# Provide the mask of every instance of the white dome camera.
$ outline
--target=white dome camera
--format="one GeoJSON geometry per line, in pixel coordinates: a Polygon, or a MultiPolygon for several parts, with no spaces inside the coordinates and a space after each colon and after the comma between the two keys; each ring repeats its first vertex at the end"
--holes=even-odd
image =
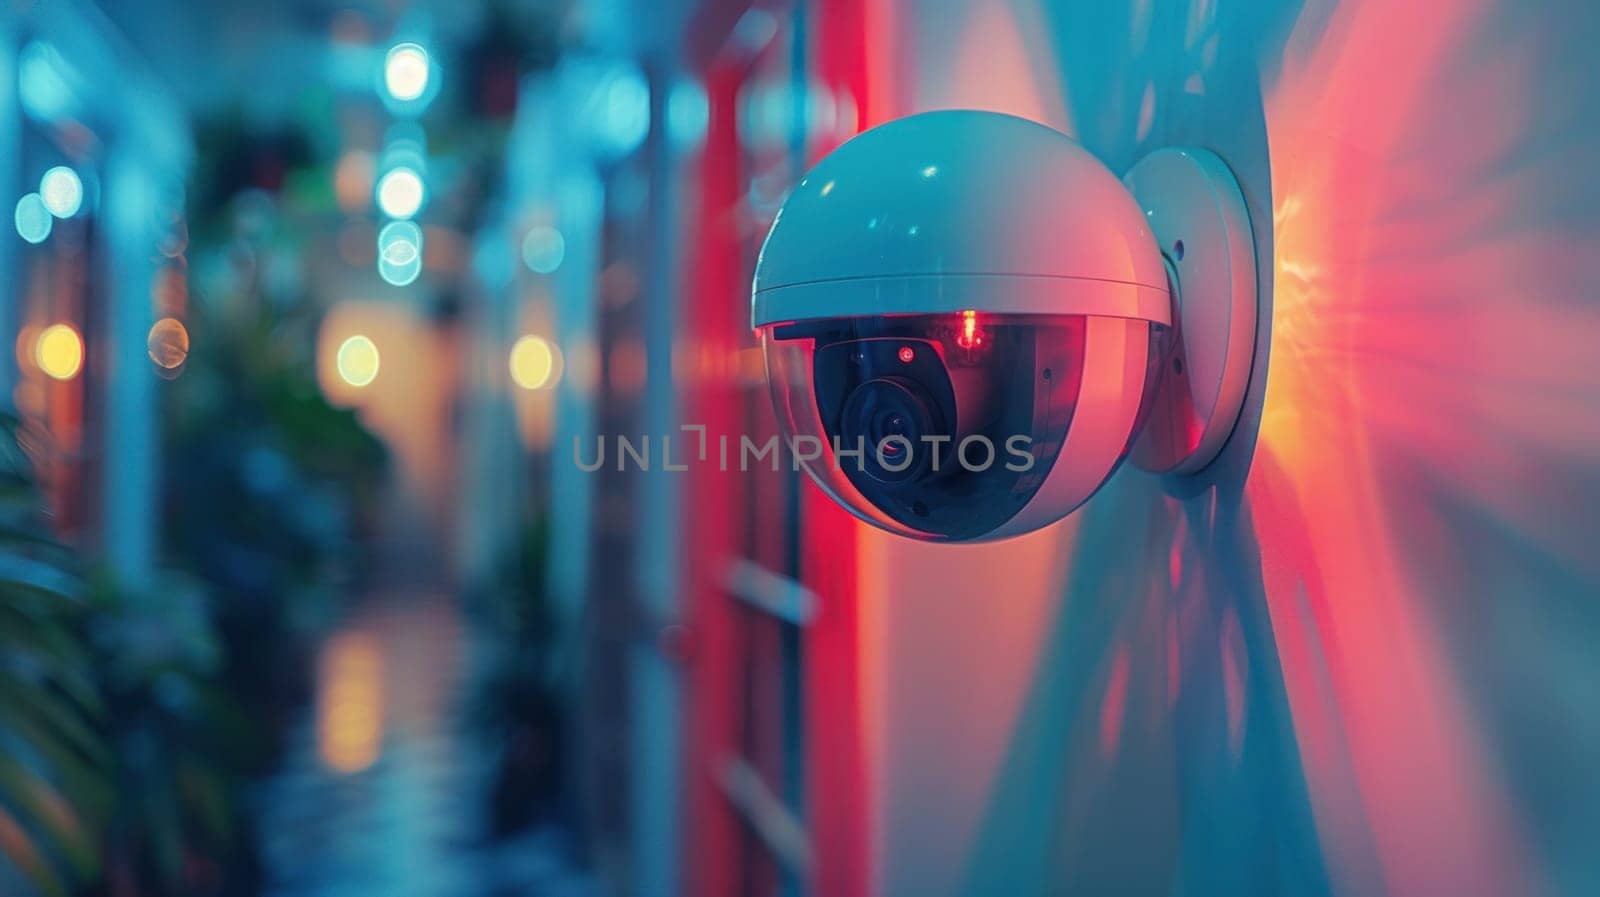
{"type": "Polygon", "coordinates": [[[859,517],[892,532],[929,541],[980,541],[1027,533],[1061,518],[1083,504],[1130,454],[1138,466],[1156,473],[1194,474],[1216,458],[1238,419],[1249,377],[1256,327],[1255,251],[1244,199],[1228,167],[1204,149],[1163,149],[1144,159],[1122,181],[1071,138],[1034,122],[986,111],[941,111],[907,117],[864,132],[819,161],[784,203],[763,246],[754,279],[752,323],[761,336],[775,409],[792,445],[806,441],[820,450],[795,453],[827,493],[859,517]]]}

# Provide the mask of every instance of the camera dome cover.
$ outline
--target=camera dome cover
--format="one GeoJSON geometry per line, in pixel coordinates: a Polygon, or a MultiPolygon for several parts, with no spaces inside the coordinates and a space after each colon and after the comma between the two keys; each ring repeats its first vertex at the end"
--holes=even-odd
{"type": "Polygon", "coordinates": [[[1045,126],[1009,115],[974,111],[939,111],[899,119],[860,134],[823,159],[795,188],[774,222],[756,266],[752,306],[752,326],[813,319],[867,315],[944,313],[975,309],[987,314],[1091,315],[1170,323],[1167,272],[1141,210],[1114,174],[1075,141],[1045,126]]]}
{"type": "Polygon", "coordinates": [[[781,427],[792,440],[794,457],[826,492],[860,518],[892,532],[927,541],[981,541],[1025,533],[1058,519],[1090,498],[1126,453],[1157,353],[1150,350],[1157,329],[1144,320],[1084,315],[992,316],[964,313],[837,318],[772,325],[761,329],[769,384],[781,427]]]}
{"type": "Polygon", "coordinates": [[[751,318],[762,339],[774,406],[799,462],[824,490],[862,519],[899,534],[930,541],[978,541],[1025,533],[1061,518],[1097,491],[1128,452],[1171,316],[1167,269],[1143,212],[1115,176],[1071,139],[1039,124],[993,112],[947,111],[911,116],[862,133],[822,160],[794,190],[775,220],[757,264],[751,318]]]}

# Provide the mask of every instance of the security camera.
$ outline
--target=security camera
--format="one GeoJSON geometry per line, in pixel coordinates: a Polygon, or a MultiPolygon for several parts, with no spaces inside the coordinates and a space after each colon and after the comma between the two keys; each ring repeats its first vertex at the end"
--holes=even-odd
{"type": "Polygon", "coordinates": [[[1228,167],[1207,150],[1159,149],[1120,179],[1080,145],[1048,127],[1004,114],[943,110],[900,119],[862,133],[820,161],[787,198],[767,236],[755,270],[751,321],[761,337],[773,402],[787,437],[823,447],[816,457],[797,456],[822,489],[859,517],[894,533],[929,541],[982,541],[1023,534],[1060,519],[1087,501],[1127,457],[1148,471],[1176,476],[1196,474],[1217,457],[1238,419],[1252,363],[1257,301],[1254,246],[1245,201],[1228,167]]]}

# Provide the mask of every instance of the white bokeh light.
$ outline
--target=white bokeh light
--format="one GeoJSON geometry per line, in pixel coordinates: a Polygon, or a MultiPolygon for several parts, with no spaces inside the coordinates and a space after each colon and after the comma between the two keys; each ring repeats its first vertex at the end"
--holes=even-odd
{"type": "Polygon", "coordinates": [[[427,90],[431,74],[431,63],[428,55],[422,47],[414,43],[403,43],[391,48],[386,58],[384,73],[385,87],[391,97],[400,101],[418,100],[427,90]]]}
{"type": "Polygon", "coordinates": [[[384,174],[377,185],[377,202],[380,209],[385,215],[395,219],[408,219],[416,215],[421,208],[425,195],[425,186],[420,175],[410,167],[398,167],[384,174]]]}
{"type": "Polygon", "coordinates": [[[56,217],[62,219],[71,218],[80,210],[83,200],[83,184],[77,173],[71,168],[64,166],[56,166],[45,172],[40,183],[39,194],[47,210],[56,217]]]}

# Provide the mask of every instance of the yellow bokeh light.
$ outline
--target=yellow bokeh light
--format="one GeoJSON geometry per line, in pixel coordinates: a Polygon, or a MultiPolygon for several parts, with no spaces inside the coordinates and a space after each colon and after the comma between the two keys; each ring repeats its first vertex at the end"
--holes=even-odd
{"type": "Polygon", "coordinates": [[[385,664],[381,644],[368,632],[352,632],[335,636],[325,647],[321,658],[317,710],[317,735],[319,755],[330,768],[343,773],[357,773],[372,766],[381,754],[384,723],[384,682],[385,664]]]}
{"type": "Polygon", "coordinates": [[[529,334],[518,339],[511,350],[509,362],[511,377],[516,384],[524,389],[535,390],[545,387],[552,381],[556,366],[556,354],[553,346],[543,338],[529,334]]]}
{"type": "Polygon", "coordinates": [[[77,331],[70,324],[58,323],[45,328],[40,334],[35,344],[34,359],[40,370],[53,379],[64,381],[71,380],[81,372],[84,355],[83,342],[77,331]]]}
{"type": "Polygon", "coordinates": [[[380,359],[378,348],[372,340],[366,336],[358,334],[345,339],[338,349],[336,363],[339,375],[348,384],[359,388],[369,385],[379,375],[380,359]]]}

